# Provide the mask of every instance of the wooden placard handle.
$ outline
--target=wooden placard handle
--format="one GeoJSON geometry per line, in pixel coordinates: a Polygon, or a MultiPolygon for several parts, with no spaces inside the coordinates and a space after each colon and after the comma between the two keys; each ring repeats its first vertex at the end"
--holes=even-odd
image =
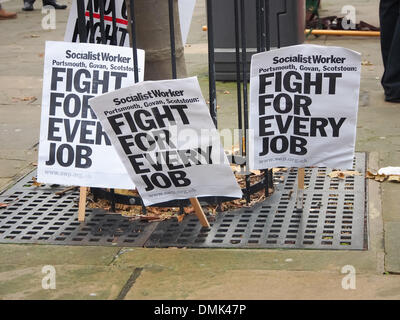
{"type": "Polygon", "coordinates": [[[190,198],[191,205],[194,207],[195,213],[201,224],[204,227],[210,228],[210,225],[200,204],[197,198],[190,198]]]}
{"type": "Polygon", "coordinates": [[[296,208],[299,209],[303,209],[303,208],[304,187],[305,169],[306,168],[298,168],[298,180],[297,199],[297,203],[296,208]]]}
{"type": "Polygon", "coordinates": [[[79,202],[78,217],[78,221],[80,222],[84,222],[85,220],[86,203],[87,193],[87,187],[80,187],[80,195],[79,202]]]}

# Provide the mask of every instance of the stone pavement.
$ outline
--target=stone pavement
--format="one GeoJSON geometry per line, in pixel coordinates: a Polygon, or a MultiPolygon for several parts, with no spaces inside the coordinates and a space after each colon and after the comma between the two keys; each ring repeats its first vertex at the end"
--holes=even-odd
{"type": "MultiPolygon", "coordinates": [[[[370,247],[368,251],[343,251],[212,249],[157,249],[102,247],[82,247],[0,244],[0,299],[225,299],[400,299],[400,212],[397,196],[400,191],[400,184],[368,182],[370,247]],[[41,284],[43,276],[41,268],[50,264],[56,268],[56,290],[43,290],[41,284]],[[356,290],[342,289],[342,267],[352,265],[356,271],[356,290]]],[[[32,169],[37,157],[44,45],[45,40],[62,40],[68,11],[57,11],[57,30],[43,30],[41,26],[41,3],[37,0],[36,11],[27,13],[20,11],[22,0],[4,3],[5,9],[18,11],[18,20],[1,21],[0,72],[0,190],[3,190],[32,169]]],[[[307,43],[341,46],[359,51],[372,65],[363,65],[356,151],[369,152],[369,168],[388,166],[400,166],[400,133],[398,120],[400,105],[384,102],[379,80],[383,70],[377,38],[349,38],[331,37],[308,38],[307,43]]],[[[207,95],[207,55],[206,34],[200,27],[206,24],[204,2],[199,0],[185,51],[189,74],[198,75],[205,95],[207,95]]],[[[231,83],[217,83],[220,128],[235,127],[235,94],[223,94],[226,90],[234,92],[235,85],[231,83]]],[[[358,0],[351,3],[357,8],[357,18],[378,25],[378,0],[358,0]]],[[[341,7],[349,3],[343,0],[324,0],[321,16],[340,15],[341,7]]]]}

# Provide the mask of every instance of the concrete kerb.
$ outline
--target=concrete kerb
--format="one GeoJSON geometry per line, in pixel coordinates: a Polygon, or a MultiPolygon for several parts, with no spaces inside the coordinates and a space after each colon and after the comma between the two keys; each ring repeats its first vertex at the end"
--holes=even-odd
{"type": "MultiPolygon", "coordinates": [[[[366,184],[367,188],[366,193],[367,198],[366,201],[366,209],[368,213],[367,226],[369,235],[368,244],[368,249],[376,253],[377,263],[377,272],[383,274],[385,271],[385,267],[384,263],[385,259],[384,242],[384,235],[383,220],[382,209],[381,190],[380,183],[371,179],[369,179],[366,184]]],[[[379,168],[379,152],[369,152],[367,159],[367,169],[377,171],[379,168]]]]}

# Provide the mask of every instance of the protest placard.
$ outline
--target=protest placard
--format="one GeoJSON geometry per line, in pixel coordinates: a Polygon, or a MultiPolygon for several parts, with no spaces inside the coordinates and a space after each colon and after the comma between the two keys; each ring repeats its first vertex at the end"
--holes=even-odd
{"type": "MultiPolygon", "coordinates": [[[[41,182],[68,185],[130,189],[134,189],[134,184],[127,173],[111,142],[91,108],[89,104],[89,99],[97,95],[121,88],[134,83],[133,75],[132,52],[130,48],[94,44],[58,42],[48,41],[46,45],[44,68],[40,136],[37,180],[41,182]]],[[[143,81],[144,55],[144,50],[138,50],[139,72],[139,79],[143,81]]]]}
{"type": "Polygon", "coordinates": [[[91,99],[90,103],[121,158],[129,174],[136,186],[145,205],[150,205],[176,199],[185,199],[204,196],[224,196],[236,198],[242,197],[242,193],[237,183],[221,145],[219,134],[214,125],[203,97],[196,77],[176,80],[148,81],[141,83],[100,96],[91,99]]]}
{"type": "MultiPolygon", "coordinates": [[[[125,2],[125,0],[115,0],[116,17],[116,32],[114,30],[112,20],[112,8],[109,0],[105,1],[104,20],[106,40],[106,44],[111,44],[112,39],[115,32],[117,39],[117,44],[120,46],[130,46],[128,31],[128,20],[125,2]]],[[[196,0],[179,0],[178,4],[182,39],[182,43],[185,44],[189,31],[193,12],[196,0]]],[[[64,37],[64,41],[69,42],[78,42],[79,37],[77,19],[78,19],[77,10],[77,5],[76,0],[73,0],[67,23],[66,30],[64,37]]],[[[88,42],[101,43],[100,24],[100,18],[99,1],[95,1],[91,0],[93,12],[93,28],[94,32],[88,28],[88,42]]],[[[85,10],[86,23],[87,27],[90,20],[89,0],[84,0],[86,11],[85,10]]]]}
{"type": "Polygon", "coordinates": [[[297,167],[316,166],[343,169],[352,169],[355,143],[360,80],[361,58],[359,53],[345,48],[310,45],[298,45],[253,55],[251,63],[250,98],[250,165],[252,169],[262,169],[281,166],[288,167],[297,167]]]}

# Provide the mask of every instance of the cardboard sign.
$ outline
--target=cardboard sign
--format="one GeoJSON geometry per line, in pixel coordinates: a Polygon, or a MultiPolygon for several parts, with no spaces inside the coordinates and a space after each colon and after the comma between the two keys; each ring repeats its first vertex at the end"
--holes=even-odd
{"type": "MultiPolygon", "coordinates": [[[[127,173],[108,137],[89,105],[89,99],[93,97],[134,83],[132,50],[128,48],[93,44],[57,42],[47,41],[46,46],[44,70],[38,169],[38,181],[45,183],[53,183],[67,185],[129,189],[133,189],[134,185],[127,173]]],[[[144,52],[138,49],[139,71],[139,78],[143,81],[144,52]]]]}
{"type": "Polygon", "coordinates": [[[345,48],[310,45],[298,45],[253,55],[251,63],[250,98],[250,128],[254,131],[250,132],[250,165],[252,169],[262,169],[280,166],[293,167],[320,166],[341,169],[352,169],[355,143],[360,80],[361,58],[359,53],[345,48]]]}
{"type": "Polygon", "coordinates": [[[147,81],[91,99],[90,103],[114,145],[146,206],[175,199],[185,199],[204,196],[223,196],[239,198],[243,195],[230,168],[225,154],[221,146],[219,134],[214,125],[203,97],[196,77],[176,80],[147,81]]]}
{"type": "MultiPolygon", "coordinates": [[[[116,16],[116,26],[117,44],[120,46],[130,46],[127,26],[128,28],[128,21],[125,0],[115,0],[116,16]]],[[[178,5],[181,29],[182,39],[183,44],[185,44],[189,31],[194,8],[196,0],[179,0],[178,5]]],[[[67,23],[64,41],[69,42],[79,42],[79,37],[77,19],[77,5],[76,0],[73,0],[67,23]]],[[[91,0],[93,5],[93,19],[95,32],[92,35],[91,30],[88,30],[88,42],[101,43],[100,24],[100,9],[99,11],[98,1],[91,0]],[[91,39],[94,41],[89,41],[91,39]]],[[[107,44],[111,44],[113,35],[112,14],[110,0],[106,0],[105,3],[105,15],[104,19],[107,44]]],[[[84,0],[86,10],[85,14],[87,23],[89,22],[90,16],[88,8],[89,0],[84,0]]]]}

